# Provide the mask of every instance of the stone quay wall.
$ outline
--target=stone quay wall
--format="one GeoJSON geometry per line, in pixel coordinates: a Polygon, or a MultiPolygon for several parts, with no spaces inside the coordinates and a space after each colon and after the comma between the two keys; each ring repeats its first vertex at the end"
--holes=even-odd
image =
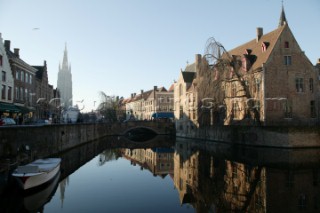
{"type": "Polygon", "coordinates": [[[159,135],[175,135],[175,127],[173,123],[165,122],[152,122],[134,121],[136,122],[118,123],[111,124],[103,123],[94,123],[72,124],[42,125],[44,126],[20,126],[0,127],[0,159],[15,157],[25,153],[32,154],[34,159],[35,158],[45,157],[59,153],[88,142],[96,140],[106,136],[121,136],[131,129],[141,127],[151,129],[159,135]]]}
{"type": "Polygon", "coordinates": [[[15,156],[21,153],[31,153],[37,157],[46,157],[61,152],[90,141],[96,140],[109,134],[110,125],[104,124],[68,124],[66,125],[54,125],[32,126],[25,126],[3,127],[0,128],[0,157],[11,156],[15,156]]]}
{"type": "Polygon", "coordinates": [[[214,127],[213,126],[200,128],[182,130],[176,129],[176,137],[197,139],[213,141],[231,144],[235,144],[253,146],[273,147],[284,148],[309,148],[320,147],[320,129],[318,126],[310,127],[305,127],[299,126],[289,127],[261,126],[263,127],[249,126],[221,126],[214,127]]]}

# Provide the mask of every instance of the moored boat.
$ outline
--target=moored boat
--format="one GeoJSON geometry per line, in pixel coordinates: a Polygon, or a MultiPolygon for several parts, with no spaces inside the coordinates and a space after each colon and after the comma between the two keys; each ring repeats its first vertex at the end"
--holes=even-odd
{"type": "Polygon", "coordinates": [[[60,170],[60,166],[61,158],[46,158],[44,159],[38,159],[26,165],[22,166],[18,166],[16,170],[15,169],[12,175],[18,182],[22,189],[26,190],[40,186],[48,182],[53,179],[60,170]]]}

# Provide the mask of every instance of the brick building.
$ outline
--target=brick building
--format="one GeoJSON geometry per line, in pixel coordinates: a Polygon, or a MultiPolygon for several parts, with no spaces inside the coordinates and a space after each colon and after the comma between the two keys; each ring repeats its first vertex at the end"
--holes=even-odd
{"type": "Polygon", "coordinates": [[[14,48],[13,53],[10,49],[10,40],[5,40],[4,46],[5,46],[7,56],[8,56],[14,80],[14,84],[13,95],[14,93],[13,101],[15,105],[19,110],[19,112],[17,115],[19,118],[19,123],[26,122],[30,121],[33,117],[35,110],[36,101],[35,98],[36,89],[35,82],[35,76],[37,69],[31,66],[24,61],[20,57],[20,52],[18,48],[14,48]]]}
{"type": "Polygon", "coordinates": [[[230,51],[228,55],[241,60],[241,66],[238,68],[231,69],[231,78],[225,81],[226,89],[225,101],[227,106],[227,118],[224,124],[231,124],[235,121],[248,121],[250,118],[265,125],[284,125],[314,124],[318,122],[319,116],[318,110],[319,106],[318,93],[319,80],[315,68],[300,47],[293,34],[288,24],[283,7],[282,9],[278,28],[264,35],[262,28],[257,28],[256,38],[230,51]]]}

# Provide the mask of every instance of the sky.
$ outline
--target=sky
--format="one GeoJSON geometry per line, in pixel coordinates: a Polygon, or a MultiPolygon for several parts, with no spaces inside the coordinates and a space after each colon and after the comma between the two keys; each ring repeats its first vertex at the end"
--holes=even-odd
{"type": "MultiPolygon", "coordinates": [[[[282,4],[282,0],[106,0],[92,0],[88,1],[70,0],[0,0],[0,30],[3,40],[11,40],[11,49],[20,48],[20,58],[31,65],[43,65],[45,59],[47,63],[49,83],[56,89],[59,63],[62,63],[64,49],[67,45],[69,63],[71,67],[73,86],[73,103],[81,105],[84,113],[96,108],[101,99],[100,93],[128,98],[131,93],[138,93],[142,90],[146,91],[151,89],[155,86],[169,88],[174,81],[178,79],[180,71],[187,65],[194,62],[195,54],[204,54],[206,41],[212,37],[224,46],[226,50],[230,50],[255,38],[257,27],[262,27],[264,34],[272,31],[278,27],[282,4]]],[[[311,62],[314,65],[320,57],[320,29],[319,25],[320,17],[320,0],[284,0],[283,4],[289,26],[300,46],[311,62]]]]}

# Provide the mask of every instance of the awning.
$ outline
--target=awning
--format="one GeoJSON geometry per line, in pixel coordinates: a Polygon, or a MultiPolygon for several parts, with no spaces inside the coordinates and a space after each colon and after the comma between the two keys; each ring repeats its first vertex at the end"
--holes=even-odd
{"type": "Polygon", "coordinates": [[[159,112],[157,113],[153,113],[152,117],[155,118],[174,118],[174,114],[171,112],[159,112]]]}
{"type": "Polygon", "coordinates": [[[21,113],[26,114],[24,113],[29,113],[30,111],[30,109],[26,107],[22,106],[15,105],[16,109],[17,107],[21,113]]]}
{"type": "Polygon", "coordinates": [[[0,112],[16,112],[14,113],[20,112],[20,109],[15,106],[14,104],[8,103],[0,102],[0,112]]]}

